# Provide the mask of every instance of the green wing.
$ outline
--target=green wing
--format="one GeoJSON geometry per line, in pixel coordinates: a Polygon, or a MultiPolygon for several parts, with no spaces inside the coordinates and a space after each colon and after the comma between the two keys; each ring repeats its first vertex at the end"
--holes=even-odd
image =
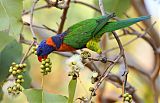
{"type": "Polygon", "coordinates": [[[97,18],[89,19],[78,23],[72,26],[66,31],[67,33],[67,34],[64,39],[64,43],[65,43],[75,48],[80,49],[78,48],[83,48],[89,40],[93,37],[105,26],[109,19],[113,17],[114,15],[115,14],[111,14],[109,15],[106,17],[107,16],[102,16],[97,18]]]}
{"type": "Polygon", "coordinates": [[[106,32],[110,32],[120,29],[131,26],[132,25],[136,23],[150,18],[150,16],[143,16],[136,18],[132,18],[124,20],[122,20],[114,22],[108,22],[96,35],[96,37],[100,37],[106,32]]]}

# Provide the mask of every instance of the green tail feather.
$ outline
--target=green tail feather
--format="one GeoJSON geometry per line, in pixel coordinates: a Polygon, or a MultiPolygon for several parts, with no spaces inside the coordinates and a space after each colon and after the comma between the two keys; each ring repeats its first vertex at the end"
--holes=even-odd
{"type": "Polygon", "coordinates": [[[98,32],[96,36],[100,37],[104,34],[102,33],[109,32],[110,32],[120,29],[130,26],[136,23],[150,18],[150,16],[143,16],[136,18],[132,18],[124,20],[122,20],[114,22],[108,22],[108,24],[105,24],[107,25],[103,27],[105,28],[102,28],[100,32],[98,32]]]}

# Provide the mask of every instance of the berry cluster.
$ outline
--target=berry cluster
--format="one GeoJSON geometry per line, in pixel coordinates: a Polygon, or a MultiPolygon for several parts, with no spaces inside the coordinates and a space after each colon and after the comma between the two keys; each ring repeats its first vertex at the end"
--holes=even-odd
{"type": "Polygon", "coordinates": [[[131,103],[132,101],[132,95],[128,94],[130,93],[125,93],[123,96],[124,101],[128,101],[126,102],[131,103]]]}
{"type": "Polygon", "coordinates": [[[28,65],[25,63],[21,64],[17,64],[14,62],[13,62],[9,70],[9,71],[12,75],[16,77],[21,73],[25,71],[24,68],[28,65]]]}
{"type": "Polygon", "coordinates": [[[91,88],[90,86],[89,91],[91,91],[91,95],[94,96],[96,96],[95,90],[92,86],[91,88]]]}
{"type": "Polygon", "coordinates": [[[24,82],[23,75],[20,75],[25,71],[24,68],[28,65],[25,63],[21,64],[17,64],[14,62],[13,62],[9,70],[9,71],[15,78],[15,84],[13,86],[9,87],[8,88],[8,93],[12,94],[13,95],[17,95],[22,91],[23,87],[20,85],[24,82]]]}
{"type": "Polygon", "coordinates": [[[33,46],[33,48],[31,52],[36,55],[37,55],[37,46],[33,46]]]}
{"type": "Polygon", "coordinates": [[[91,57],[91,53],[90,53],[87,51],[82,51],[84,52],[80,52],[82,53],[80,54],[83,59],[87,59],[87,58],[91,57]]]}
{"type": "Polygon", "coordinates": [[[40,67],[41,69],[41,73],[43,73],[43,75],[47,75],[50,71],[51,73],[52,63],[50,60],[50,58],[46,58],[48,59],[42,59],[42,63],[40,67]]]}
{"type": "Polygon", "coordinates": [[[92,84],[96,83],[99,79],[99,77],[98,73],[94,71],[91,78],[91,82],[92,84]]]}
{"type": "Polygon", "coordinates": [[[72,76],[72,79],[77,79],[75,78],[79,77],[80,68],[78,67],[77,62],[73,62],[75,61],[71,62],[70,66],[71,68],[71,70],[68,74],[68,76],[72,76]]]}
{"type": "Polygon", "coordinates": [[[21,91],[22,93],[23,87],[19,84],[17,83],[12,86],[13,87],[8,87],[8,89],[7,89],[9,94],[11,94],[15,96],[19,94],[21,91]]]}

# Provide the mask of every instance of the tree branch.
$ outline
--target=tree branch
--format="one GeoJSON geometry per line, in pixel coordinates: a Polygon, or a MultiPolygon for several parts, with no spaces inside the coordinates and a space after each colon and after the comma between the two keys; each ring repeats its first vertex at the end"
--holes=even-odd
{"type": "Polygon", "coordinates": [[[66,7],[63,11],[63,13],[61,17],[61,20],[59,28],[57,33],[60,34],[63,30],[64,25],[66,18],[69,7],[70,1],[72,0],[67,0],[65,6],[66,4],[66,7]]]}

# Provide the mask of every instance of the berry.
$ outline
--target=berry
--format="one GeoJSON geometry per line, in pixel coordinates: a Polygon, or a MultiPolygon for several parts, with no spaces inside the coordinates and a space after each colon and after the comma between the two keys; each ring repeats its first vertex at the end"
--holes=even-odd
{"type": "Polygon", "coordinates": [[[48,68],[46,68],[47,73],[50,69],[48,68]]]}
{"type": "Polygon", "coordinates": [[[93,72],[92,76],[93,78],[97,78],[98,77],[98,73],[97,72],[93,72]]]}
{"type": "Polygon", "coordinates": [[[17,67],[13,67],[14,72],[16,69],[17,71],[17,67]]]}
{"type": "Polygon", "coordinates": [[[46,62],[45,67],[49,67],[50,66],[48,62],[47,64],[46,62]]]}
{"type": "Polygon", "coordinates": [[[10,87],[7,89],[10,94],[12,92],[12,88],[10,87]]]}
{"type": "Polygon", "coordinates": [[[17,72],[16,71],[12,71],[12,73],[14,76],[17,72]]]}
{"type": "Polygon", "coordinates": [[[20,73],[21,73],[21,69],[20,71],[19,69],[15,72],[20,73]]]}
{"type": "Polygon", "coordinates": [[[44,61],[48,63],[50,62],[50,59],[48,58],[44,61]]]}
{"type": "Polygon", "coordinates": [[[24,69],[27,65],[26,63],[23,63],[23,64],[24,69]]]}
{"type": "Polygon", "coordinates": [[[17,64],[14,66],[17,68],[19,68],[19,65],[17,64]]]}
{"type": "Polygon", "coordinates": [[[130,100],[128,96],[127,98],[126,96],[125,101],[129,101],[130,100]]]}
{"type": "Polygon", "coordinates": [[[52,62],[50,62],[49,65],[52,65],[52,62]]]}
{"type": "Polygon", "coordinates": [[[22,68],[23,68],[23,64],[19,64],[19,67],[22,68]]]}
{"type": "Polygon", "coordinates": [[[18,90],[17,89],[16,86],[13,86],[12,89],[14,91],[18,90]]]}
{"type": "Polygon", "coordinates": [[[16,65],[16,63],[14,62],[12,62],[12,66],[16,65]]]}
{"type": "Polygon", "coordinates": [[[16,82],[19,83],[22,81],[19,79],[17,79],[16,82]]]}
{"type": "Polygon", "coordinates": [[[40,68],[43,69],[46,67],[43,65],[41,65],[40,68]]]}
{"type": "Polygon", "coordinates": [[[22,79],[23,77],[23,75],[18,75],[18,79],[22,79]]]}
{"type": "Polygon", "coordinates": [[[21,83],[25,82],[24,81],[24,79],[21,79],[21,83]]]}
{"type": "Polygon", "coordinates": [[[40,67],[41,68],[41,72],[43,75],[47,75],[50,71],[51,73],[52,64],[53,63],[51,63],[49,58],[44,59],[46,60],[42,59],[42,63],[40,67]]]}
{"type": "Polygon", "coordinates": [[[21,85],[20,84],[16,84],[17,88],[20,88],[21,85]]]}
{"type": "Polygon", "coordinates": [[[44,70],[41,69],[41,73],[44,73],[44,70]]]}
{"type": "Polygon", "coordinates": [[[132,95],[128,95],[129,98],[132,99],[132,95]]]}
{"type": "Polygon", "coordinates": [[[95,90],[93,89],[95,88],[91,87],[90,86],[89,91],[93,91],[92,92],[95,90]]]}
{"type": "Polygon", "coordinates": [[[42,61],[42,65],[45,65],[46,62],[44,61],[42,61]]]}
{"type": "Polygon", "coordinates": [[[13,71],[11,67],[9,70],[10,73],[13,71]]]}

